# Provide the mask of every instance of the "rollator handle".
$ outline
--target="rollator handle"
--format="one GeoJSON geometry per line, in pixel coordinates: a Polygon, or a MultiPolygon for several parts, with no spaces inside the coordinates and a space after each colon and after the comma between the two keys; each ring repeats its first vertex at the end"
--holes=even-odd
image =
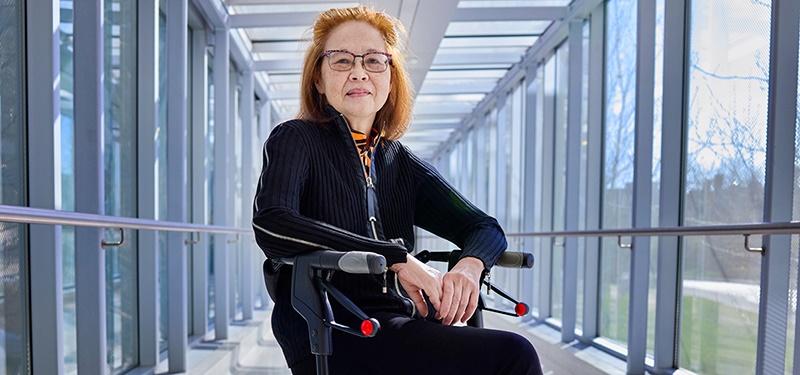
{"type": "MultiPolygon", "coordinates": [[[[302,255],[307,264],[314,269],[340,271],[355,274],[382,274],[386,269],[386,262],[385,257],[377,253],[357,251],[343,252],[331,250],[321,250],[302,255]]],[[[296,258],[284,258],[279,261],[292,266],[295,262],[296,258]]]]}
{"type": "MultiPolygon", "coordinates": [[[[525,252],[509,251],[505,251],[500,257],[495,265],[507,268],[532,268],[535,262],[533,254],[525,252]]],[[[461,250],[446,251],[434,251],[422,250],[415,256],[421,261],[425,263],[429,261],[448,262],[451,268],[460,259],[462,252],[461,250]]]]}
{"type": "Polygon", "coordinates": [[[501,256],[497,262],[498,266],[509,268],[532,268],[534,265],[534,258],[533,254],[524,252],[506,251],[501,256]]]}

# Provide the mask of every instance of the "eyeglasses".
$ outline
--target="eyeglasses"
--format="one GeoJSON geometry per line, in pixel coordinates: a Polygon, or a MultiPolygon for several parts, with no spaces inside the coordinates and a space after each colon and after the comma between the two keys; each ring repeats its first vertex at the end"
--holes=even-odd
{"type": "Polygon", "coordinates": [[[391,63],[391,54],[380,52],[369,52],[361,55],[357,55],[347,50],[325,50],[320,57],[328,57],[328,62],[331,69],[337,71],[350,71],[355,65],[355,60],[358,56],[362,58],[362,66],[367,72],[380,73],[385,71],[391,63]]]}

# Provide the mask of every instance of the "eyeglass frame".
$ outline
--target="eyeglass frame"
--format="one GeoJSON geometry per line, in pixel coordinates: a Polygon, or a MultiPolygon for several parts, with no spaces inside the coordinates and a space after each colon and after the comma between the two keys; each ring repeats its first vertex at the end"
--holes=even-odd
{"type": "Polygon", "coordinates": [[[325,50],[320,54],[320,58],[328,57],[334,53],[347,53],[353,56],[353,62],[349,70],[337,70],[332,68],[329,60],[328,64],[332,70],[337,71],[348,71],[352,70],[355,66],[355,59],[361,56],[362,62],[361,62],[363,70],[373,73],[382,73],[388,70],[389,66],[392,66],[392,55],[388,53],[384,52],[376,51],[369,52],[359,55],[347,50],[336,49],[332,50],[325,50]],[[371,54],[377,54],[385,56],[388,58],[387,63],[387,68],[381,71],[372,71],[367,69],[364,57],[371,54]]]}

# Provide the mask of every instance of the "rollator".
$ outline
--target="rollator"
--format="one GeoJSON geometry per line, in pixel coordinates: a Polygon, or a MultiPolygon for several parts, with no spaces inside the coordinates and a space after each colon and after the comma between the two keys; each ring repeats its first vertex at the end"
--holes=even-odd
{"type": "MultiPolygon", "coordinates": [[[[317,375],[329,375],[328,356],[332,355],[332,328],[357,336],[368,338],[376,335],[380,329],[380,324],[377,319],[370,317],[339,290],[331,284],[332,274],[337,271],[355,274],[365,274],[380,275],[386,272],[386,259],[381,255],[369,252],[344,252],[329,250],[321,250],[290,258],[282,258],[274,261],[293,266],[291,289],[291,302],[294,309],[306,320],[309,332],[310,350],[316,357],[317,375]],[[360,327],[354,328],[336,322],[330,303],[330,296],[352,314],[361,320],[360,327]]],[[[487,287],[487,293],[492,292],[514,304],[514,313],[487,307],[483,300],[483,291],[479,297],[477,310],[467,322],[468,326],[483,328],[482,310],[521,318],[529,312],[528,305],[515,299],[490,282],[489,278],[482,276],[479,284],[487,287]]],[[[508,268],[533,268],[535,258],[529,253],[505,251],[497,262],[497,266],[508,268]]],[[[414,256],[424,263],[431,261],[448,263],[448,271],[460,260],[461,250],[445,251],[433,251],[423,250],[414,256]]],[[[263,265],[266,280],[270,260],[267,259],[263,265]]]]}

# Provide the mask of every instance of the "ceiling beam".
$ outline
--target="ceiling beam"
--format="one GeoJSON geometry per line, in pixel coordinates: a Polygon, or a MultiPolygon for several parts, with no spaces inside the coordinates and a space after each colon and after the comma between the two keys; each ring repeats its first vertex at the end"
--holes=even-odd
{"type": "Polygon", "coordinates": [[[478,8],[457,8],[455,14],[451,21],[465,22],[486,21],[533,21],[556,20],[563,19],[568,13],[568,7],[564,6],[560,7],[556,6],[544,6],[540,7],[500,7],[478,8]]]}
{"type": "MultiPolygon", "coordinates": [[[[404,19],[404,25],[409,32],[409,38],[407,44],[410,48],[408,70],[415,92],[421,87],[427,73],[431,67],[433,60],[451,19],[457,10],[458,0],[439,0],[435,1],[417,1],[412,22],[404,19]]],[[[403,6],[407,5],[405,0],[403,6]]]]}

